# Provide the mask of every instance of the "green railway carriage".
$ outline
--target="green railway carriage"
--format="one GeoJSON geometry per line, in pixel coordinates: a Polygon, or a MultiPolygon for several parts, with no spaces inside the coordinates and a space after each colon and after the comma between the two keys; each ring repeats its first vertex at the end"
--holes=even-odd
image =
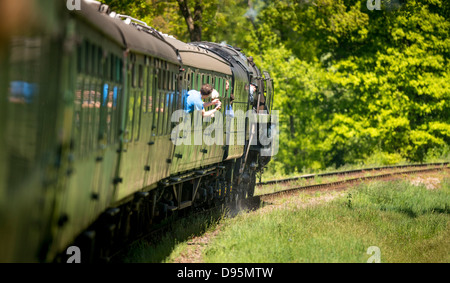
{"type": "MultiPolygon", "coordinates": [[[[174,46],[177,50],[183,64],[183,71],[181,76],[184,76],[181,86],[181,92],[184,96],[190,89],[199,90],[203,84],[208,83],[215,87],[219,94],[222,101],[229,100],[229,95],[225,90],[225,84],[227,80],[231,80],[231,70],[229,64],[220,57],[203,49],[180,41],[172,37],[166,37],[166,41],[174,46]]],[[[184,140],[180,145],[176,146],[171,168],[172,175],[197,168],[201,168],[213,164],[222,162],[225,149],[225,142],[221,142],[219,139],[208,145],[203,138],[209,134],[204,132],[208,127],[213,128],[216,122],[223,124],[217,129],[222,129],[222,132],[213,134],[223,137],[225,133],[223,125],[224,121],[223,117],[224,113],[223,109],[217,113],[215,118],[209,119],[203,119],[201,127],[194,127],[195,120],[194,113],[190,113],[191,128],[190,141],[184,140]],[[202,138],[200,143],[195,139],[196,135],[202,138]],[[198,129],[198,133],[194,132],[198,129]]],[[[176,138],[182,138],[186,137],[186,133],[181,133],[183,136],[176,138]]],[[[178,109],[183,110],[183,108],[178,109]]]]}
{"type": "Polygon", "coordinates": [[[3,11],[17,10],[28,16],[15,23],[4,23],[5,15],[1,15],[0,25],[6,33],[0,34],[0,195],[0,261],[35,261],[48,243],[55,217],[56,203],[58,202],[63,181],[59,177],[64,171],[61,160],[61,153],[70,143],[67,127],[66,105],[67,99],[61,75],[64,71],[64,43],[61,38],[70,30],[66,24],[56,25],[67,21],[67,14],[60,13],[65,7],[64,3],[44,1],[5,1],[0,5],[3,11]],[[54,80],[47,80],[50,75],[54,80]]]}
{"type": "Polygon", "coordinates": [[[274,149],[273,135],[275,132],[273,124],[277,121],[271,121],[271,108],[273,96],[273,87],[272,80],[267,72],[261,73],[253,61],[253,58],[247,58],[242,52],[228,45],[208,42],[194,42],[193,45],[199,46],[217,54],[229,62],[231,66],[233,74],[233,91],[237,99],[233,104],[233,109],[246,111],[252,115],[247,115],[241,119],[235,119],[233,127],[228,129],[234,138],[234,142],[227,141],[229,145],[227,151],[226,159],[237,159],[234,175],[238,178],[233,182],[240,185],[241,191],[246,191],[249,195],[253,194],[257,171],[262,171],[270,160],[274,149]],[[240,135],[245,135],[245,144],[236,143],[236,138],[240,135]],[[257,86],[257,91],[253,95],[249,91],[249,84],[251,83],[257,86]],[[260,137],[267,138],[262,145],[260,137]]]}
{"type": "Polygon", "coordinates": [[[116,24],[120,28],[127,46],[125,71],[126,75],[124,122],[124,131],[119,172],[117,183],[116,201],[119,201],[144,188],[148,187],[169,176],[170,165],[167,161],[172,158],[174,146],[170,141],[171,125],[170,118],[178,103],[179,97],[178,75],[180,64],[175,50],[167,44],[160,34],[144,25],[132,26],[115,19],[116,24]]]}
{"type": "Polygon", "coordinates": [[[99,216],[116,198],[113,180],[117,179],[117,171],[119,167],[119,157],[116,150],[121,147],[121,137],[118,131],[122,129],[123,111],[125,100],[123,67],[125,63],[123,53],[125,47],[120,30],[114,27],[114,21],[105,14],[97,12],[97,3],[81,2],[81,11],[72,12],[66,24],[70,28],[70,32],[62,39],[67,45],[61,79],[64,83],[64,88],[67,93],[66,119],[70,122],[64,127],[70,137],[70,147],[65,147],[61,157],[61,161],[66,172],[59,177],[63,181],[60,193],[61,195],[54,214],[57,222],[53,224],[53,233],[49,237],[50,244],[47,257],[51,259],[73,241],[73,237],[78,234],[96,220],[99,216]]]}
{"type": "MultiPolygon", "coordinates": [[[[240,52],[233,48],[226,45],[221,45],[208,42],[193,42],[192,45],[198,46],[218,55],[229,62],[233,75],[231,80],[229,93],[234,95],[234,100],[231,105],[234,114],[244,114],[248,111],[250,106],[248,96],[248,91],[249,77],[250,73],[247,67],[246,68],[247,63],[240,52]]],[[[248,128],[246,131],[246,121],[245,117],[236,118],[229,121],[231,125],[227,125],[227,141],[226,139],[227,149],[226,154],[224,157],[225,160],[232,160],[241,157],[244,151],[244,143],[243,141],[248,139],[248,128]]],[[[229,99],[224,107],[230,107],[229,99]]]]}
{"type": "MultiPolygon", "coordinates": [[[[20,29],[12,27],[10,34],[0,32],[0,262],[62,261],[68,245],[81,247],[83,261],[95,258],[107,258],[114,247],[145,232],[151,225],[177,210],[194,208],[243,197],[254,183],[256,167],[249,166],[260,159],[257,151],[244,158],[249,148],[249,135],[245,117],[233,120],[233,143],[229,145],[226,112],[229,106],[244,113],[252,107],[248,97],[248,85],[257,66],[249,67],[245,55],[227,46],[227,57],[195,44],[187,44],[158,32],[139,20],[110,11],[108,6],[92,0],[75,1],[81,6],[69,7],[64,0],[29,0],[28,6],[21,0],[7,5],[19,5],[30,17],[20,29]],[[203,83],[210,83],[218,90],[223,108],[213,119],[203,121],[198,129],[189,124],[191,143],[175,144],[172,135],[177,123],[172,120],[172,114],[183,109],[185,94],[192,89],[199,90],[203,83]],[[220,122],[222,127],[213,135],[224,135],[223,143],[207,143],[203,138],[212,134],[207,131],[220,122]],[[196,130],[202,139],[198,145],[194,140],[196,130]],[[230,104],[231,92],[236,99],[230,104]]],[[[262,81],[268,94],[272,94],[271,83],[262,81]]],[[[174,138],[182,139],[186,132],[174,138]]]]}

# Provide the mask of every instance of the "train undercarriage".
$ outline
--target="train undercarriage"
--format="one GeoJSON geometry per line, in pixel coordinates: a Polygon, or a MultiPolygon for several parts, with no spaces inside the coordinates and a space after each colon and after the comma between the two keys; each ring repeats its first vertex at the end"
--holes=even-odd
{"type": "Polygon", "coordinates": [[[70,262],[69,247],[76,247],[81,253],[80,262],[86,263],[93,262],[108,262],[115,253],[123,246],[149,233],[152,229],[174,217],[188,213],[205,210],[222,205],[231,209],[240,209],[242,200],[254,195],[257,171],[262,169],[257,165],[257,154],[251,154],[252,158],[242,171],[244,174],[232,174],[239,171],[241,164],[241,159],[231,160],[224,163],[163,180],[158,183],[156,187],[149,190],[135,193],[133,197],[118,206],[107,209],[92,225],[79,235],[71,245],[54,259],[55,262],[70,262]]]}

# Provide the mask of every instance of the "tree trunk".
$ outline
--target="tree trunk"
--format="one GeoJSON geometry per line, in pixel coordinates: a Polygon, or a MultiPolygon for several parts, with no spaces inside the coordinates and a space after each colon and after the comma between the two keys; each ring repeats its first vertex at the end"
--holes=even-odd
{"type": "Polygon", "coordinates": [[[203,8],[202,7],[202,0],[195,0],[194,7],[194,13],[192,14],[188,4],[188,0],[177,0],[182,14],[185,19],[188,29],[190,36],[190,41],[201,41],[201,24],[203,8]]]}

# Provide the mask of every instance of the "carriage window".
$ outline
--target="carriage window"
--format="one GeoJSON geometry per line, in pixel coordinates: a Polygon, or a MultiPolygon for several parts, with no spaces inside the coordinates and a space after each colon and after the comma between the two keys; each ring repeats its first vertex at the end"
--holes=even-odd
{"type": "Polygon", "coordinates": [[[220,86],[221,92],[223,97],[226,97],[225,83],[225,79],[223,78],[221,78],[220,81],[220,86]]]}
{"type": "Polygon", "coordinates": [[[116,141],[116,137],[115,134],[117,129],[119,125],[118,113],[117,108],[118,97],[121,92],[121,88],[114,86],[112,90],[111,89],[109,90],[108,99],[108,109],[107,126],[108,130],[109,142],[112,143],[116,141]]]}
{"type": "Polygon", "coordinates": [[[147,89],[147,98],[148,96],[147,103],[147,111],[151,113],[152,111],[153,92],[154,88],[154,81],[153,77],[154,77],[153,73],[153,69],[149,68],[148,72],[147,89]]]}
{"type": "Polygon", "coordinates": [[[158,80],[156,76],[154,79],[155,80],[154,85],[155,86],[152,93],[153,93],[153,97],[154,113],[153,125],[152,126],[158,127],[159,111],[160,107],[159,102],[159,94],[157,86],[158,80]]]}
{"type": "Polygon", "coordinates": [[[84,71],[89,74],[90,74],[91,71],[90,56],[91,51],[89,42],[85,41],[84,42],[84,58],[85,62],[84,66],[86,69],[84,71]]]}
{"type": "Polygon", "coordinates": [[[174,90],[176,89],[175,85],[176,87],[177,75],[173,72],[171,72],[172,81],[171,79],[172,84],[171,89],[174,90]]]}
{"type": "Polygon", "coordinates": [[[131,71],[131,79],[133,89],[135,86],[136,88],[136,68],[135,64],[132,64],[131,71]]]}
{"type": "Polygon", "coordinates": [[[144,80],[143,67],[142,65],[139,65],[139,87],[142,88],[143,88],[144,84],[144,80]]]}
{"type": "Polygon", "coordinates": [[[96,45],[90,43],[86,40],[84,40],[83,43],[77,46],[77,69],[79,73],[83,73],[97,75],[97,68],[98,64],[97,63],[101,57],[98,56],[98,49],[96,45]]]}
{"type": "Polygon", "coordinates": [[[177,90],[178,83],[177,85],[177,83],[179,78],[178,76],[174,71],[173,76],[173,84],[172,88],[174,91],[177,90]]]}
{"type": "Polygon", "coordinates": [[[139,140],[140,134],[141,114],[141,96],[138,94],[140,93],[136,91],[135,94],[135,104],[134,108],[133,127],[133,140],[135,141],[139,140]]]}
{"type": "Polygon", "coordinates": [[[170,127],[170,116],[168,116],[172,113],[171,109],[173,105],[173,98],[174,94],[172,93],[168,93],[166,96],[166,103],[165,110],[166,108],[165,119],[165,123],[164,125],[166,134],[169,133],[170,127]]]}
{"type": "Polygon", "coordinates": [[[97,49],[95,45],[91,45],[91,50],[92,48],[90,61],[91,69],[91,74],[96,75],[97,75],[97,63],[96,65],[97,59],[97,49]]]}
{"type": "Polygon", "coordinates": [[[116,62],[113,54],[111,54],[109,59],[110,63],[109,68],[110,72],[109,77],[110,80],[115,80],[115,74],[116,62]]]}
{"type": "Polygon", "coordinates": [[[78,45],[77,48],[77,69],[78,73],[80,73],[84,71],[83,65],[84,63],[83,51],[84,53],[83,45],[78,45]]]}
{"type": "Polygon", "coordinates": [[[82,124],[81,126],[82,118],[81,107],[83,100],[84,80],[81,76],[77,78],[77,83],[75,93],[74,108],[73,131],[74,141],[76,146],[76,150],[78,151],[80,150],[81,136],[81,132],[82,124]]]}
{"type": "Polygon", "coordinates": [[[127,120],[126,125],[126,133],[125,138],[129,141],[131,142],[133,138],[133,122],[135,106],[135,92],[133,91],[131,91],[128,98],[127,120]]]}
{"type": "Polygon", "coordinates": [[[97,62],[98,74],[100,77],[103,77],[103,70],[102,66],[103,62],[103,50],[100,46],[98,49],[98,58],[97,62]]]}
{"type": "Polygon", "coordinates": [[[142,113],[145,113],[143,114],[147,113],[147,93],[148,92],[144,91],[142,93],[142,113]]]}
{"type": "MultiPolygon", "coordinates": [[[[142,95],[142,113],[147,113],[147,105],[148,87],[148,68],[146,67],[144,68],[143,66],[143,72],[142,77],[143,77],[142,81],[142,85],[141,88],[143,88],[142,95]]],[[[147,60],[146,58],[145,60],[147,60]]]]}
{"type": "Polygon", "coordinates": [[[219,93],[220,95],[219,83],[219,79],[217,78],[214,79],[213,77],[213,82],[212,84],[214,89],[216,89],[219,93]]]}
{"type": "Polygon", "coordinates": [[[164,127],[163,129],[164,121],[164,115],[166,110],[165,107],[165,97],[164,92],[161,91],[160,94],[160,107],[159,112],[160,110],[159,117],[159,133],[162,134],[164,133],[164,127]]]}
{"type": "Polygon", "coordinates": [[[167,90],[169,85],[169,75],[168,71],[164,70],[163,73],[164,71],[164,89],[167,90]]]}
{"type": "Polygon", "coordinates": [[[91,84],[89,79],[86,79],[84,82],[81,108],[82,106],[81,113],[81,144],[80,142],[81,149],[81,153],[83,154],[89,151],[90,128],[89,125],[92,118],[90,114],[91,114],[89,110],[90,104],[90,92],[91,84]]]}
{"type": "Polygon", "coordinates": [[[102,89],[102,93],[100,103],[100,114],[99,135],[99,139],[103,139],[102,140],[107,138],[107,111],[108,97],[109,85],[107,84],[103,84],[102,89]]]}
{"type": "Polygon", "coordinates": [[[162,74],[161,70],[157,69],[156,77],[157,81],[157,88],[158,90],[161,89],[162,81],[162,74]]]}
{"type": "Polygon", "coordinates": [[[101,102],[102,86],[100,82],[98,81],[97,80],[94,86],[94,94],[93,92],[94,100],[93,110],[94,114],[94,118],[93,123],[94,121],[93,133],[92,135],[94,148],[98,147],[99,140],[99,136],[98,136],[100,125],[100,108],[101,102]]]}
{"type": "Polygon", "coordinates": [[[114,78],[116,82],[121,82],[122,80],[122,74],[121,69],[122,71],[123,62],[121,58],[120,60],[117,56],[116,58],[115,69],[115,78],[114,78]]]}

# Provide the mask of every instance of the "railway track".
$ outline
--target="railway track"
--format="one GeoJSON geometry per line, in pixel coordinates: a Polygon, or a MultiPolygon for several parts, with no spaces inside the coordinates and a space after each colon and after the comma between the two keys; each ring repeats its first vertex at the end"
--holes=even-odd
{"type": "Polygon", "coordinates": [[[276,184],[286,184],[300,180],[307,180],[319,177],[345,177],[345,179],[334,181],[321,183],[302,185],[288,185],[288,188],[272,192],[260,194],[246,200],[246,204],[245,205],[253,208],[258,207],[262,202],[281,195],[286,195],[301,191],[326,190],[336,190],[360,183],[372,180],[382,180],[391,179],[403,175],[408,175],[418,173],[423,173],[449,169],[449,162],[445,162],[441,163],[432,163],[379,167],[351,170],[345,171],[306,175],[295,177],[261,182],[256,185],[261,186],[266,186],[276,184]],[[371,173],[380,172],[380,174],[365,176],[367,172],[371,173]],[[408,169],[406,170],[397,170],[399,169],[408,169]]]}
{"type": "Polygon", "coordinates": [[[440,163],[428,163],[420,164],[400,165],[377,167],[366,168],[360,169],[356,169],[344,171],[331,172],[318,174],[311,174],[288,178],[272,180],[268,181],[262,182],[257,183],[258,186],[268,185],[273,184],[289,182],[298,180],[302,179],[306,180],[309,179],[313,179],[319,177],[326,177],[344,175],[350,175],[363,173],[368,172],[373,172],[380,171],[401,169],[408,168],[424,168],[432,166],[448,166],[449,162],[444,162],[440,163]]]}
{"type": "MultiPolygon", "coordinates": [[[[284,196],[301,191],[334,190],[342,189],[352,185],[373,180],[385,180],[400,177],[398,176],[420,173],[426,173],[430,172],[450,169],[449,162],[435,163],[379,167],[361,169],[327,173],[306,175],[290,178],[280,179],[257,183],[257,185],[261,187],[280,183],[285,184],[304,179],[306,180],[321,177],[346,177],[342,180],[314,184],[300,185],[288,185],[288,188],[273,192],[261,194],[245,199],[238,203],[231,204],[228,209],[234,211],[239,211],[247,209],[252,210],[258,209],[264,202],[268,202],[272,199],[283,195],[284,196]],[[363,176],[368,172],[377,172],[381,174],[363,176]]],[[[134,241],[143,240],[158,239],[163,234],[170,230],[171,226],[176,224],[182,218],[178,218],[174,221],[163,225],[134,241]]],[[[123,257],[127,249],[132,243],[121,249],[111,258],[107,261],[120,261],[120,258],[123,257]]],[[[186,214],[185,217],[190,217],[204,213],[209,213],[218,207],[213,208],[199,212],[186,214]]]]}

